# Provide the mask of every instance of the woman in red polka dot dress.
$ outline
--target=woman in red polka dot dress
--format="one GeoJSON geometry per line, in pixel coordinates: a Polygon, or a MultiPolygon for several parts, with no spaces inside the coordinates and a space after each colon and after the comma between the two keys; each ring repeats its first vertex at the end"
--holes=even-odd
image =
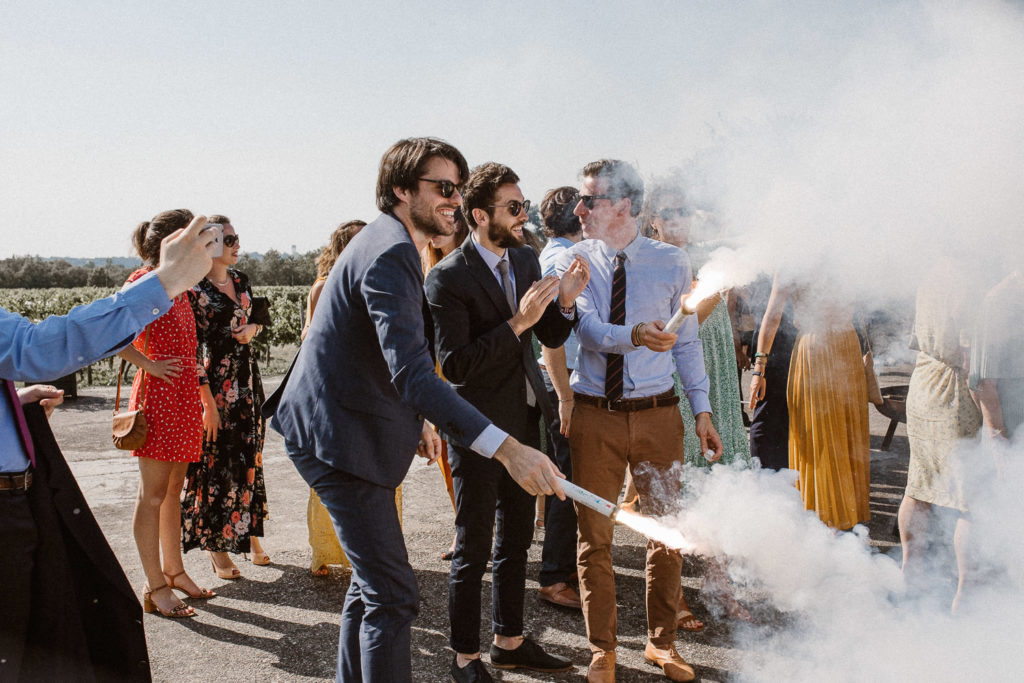
{"type": "MultiPolygon", "coordinates": [[[[200,460],[202,449],[202,413],[196,364],[197,341],[194,315],[185,294],[175,299],[170,310],[151,324],[119,355],[145,371],[136,373],[129,404],[130,411],[143,405],[148,427],[147,441],[142,448],[131,453],[139,459],[140,483],[133,521],[133,531],[147,581],[143,593],[146,612],[158,611],[168,617],[194,617],[194,610],[180,601],[172,590],[177,589],[194,598],[213,598],[214,592],[198,587],[184,570],[181,551],[180,498],[188,464],[200,460]]],[[[145,265],[130,276],[128,282],[138,279],[159,265],[161,242],[165,237],[189,224],[194,215],[186,210],[166,211],[137,227],[133,242],[145,265]]]]}

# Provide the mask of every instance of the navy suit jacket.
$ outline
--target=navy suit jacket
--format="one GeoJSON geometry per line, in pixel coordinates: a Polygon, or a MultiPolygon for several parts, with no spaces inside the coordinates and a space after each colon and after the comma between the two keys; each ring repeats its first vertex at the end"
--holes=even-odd
{"type": "MultiPolygon", "coordinates": [[[[382,486],[395,487],[404,479],[416,451],[424,416],[460,444],[468,447],[490,423],[480,412],[462,399],[437,376],[425,332],[423,278],[418,251],[406,228],[392,215],[384,214],[361,230],[344,250],[327,279],[302,346],[281,388],[271,425],[302,452],[310,453],[333,467],[382,486]]],[[[267,401],[273,407],[278,396],[267,401]]]]}
{"type": "MultiPolygon", "coordinates": [[[[464,243],[431,269],[426,278],[427,298],[434,323],[438,357],[444,375],[462,397],[475,406],[496,425],[521,441],[535,446],[539,445],[538,417],[527,408],[526,381],[530,381],[547,421],[551,421],[554,417],[533,349],[532,340],[534,332],[544,345],[554,348],[563,345],[575,321],[561,314],[556,300],[551,302],[538,322],[518,338],[507,322],[514,314],[497,279],[478,252],[471,236],[464,243]]],[[[542,277],[538,257],[530,247],[507,249],[515,281],[516,301],[520,301],[531,285],[542,277]]]]}

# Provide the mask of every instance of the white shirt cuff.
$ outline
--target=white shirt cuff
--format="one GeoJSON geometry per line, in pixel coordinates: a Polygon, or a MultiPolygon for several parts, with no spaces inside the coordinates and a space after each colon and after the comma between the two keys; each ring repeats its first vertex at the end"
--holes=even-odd
{"type": "Polygon", "coordinates": [[[492,458],[497,450],[508,437],[507,433],[492,424],[486,427],[474,441],[470,446],[471,450],[487,458],[492,458]]]}

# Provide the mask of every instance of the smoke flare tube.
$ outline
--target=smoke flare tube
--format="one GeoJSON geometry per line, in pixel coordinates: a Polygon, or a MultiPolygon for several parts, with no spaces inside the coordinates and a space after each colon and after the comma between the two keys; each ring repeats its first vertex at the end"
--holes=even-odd
{"type": "Polygon", "coordinates": [[[695,310],[693,310],[689,307],[688,302],[684,302],[679,309],[670,319],[665,326],[664,331],[670,333],[676,333],[681,326],[686,316],[695,314],[695,310]]]}
{"type": "Polygon", "coordinates": [[[578,503],[608,517],[614,521],[620,509],[619,506],[601,497],[566,480],[561,480],[560,483],[566,496],[578,503]]]}

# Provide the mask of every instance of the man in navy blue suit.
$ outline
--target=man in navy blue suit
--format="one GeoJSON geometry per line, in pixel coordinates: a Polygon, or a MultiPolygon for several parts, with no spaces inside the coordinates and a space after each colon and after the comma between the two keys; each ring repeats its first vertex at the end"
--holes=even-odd
{"type": "MultiPolygon", "coordinates": [[[[519,178],[509,167],[491,162],[474,168],[463,188],[463,212],[472,231],[463,244],[431,270],[425,282],[442,371],[457,392],[496,424],[524,443],[539,447],[541,414],[550,422],[555,418],[532,347],[534,333],[547,346],[562,346],[576,319],[575,298],[587,284],[590,266],[581,257],[560,278],[553,275],[542,278],[539,261],[532,248],[523,246],[529,204],[518,187],[519,178]]],[[[533,536],[534,500],[496,462],[458,444],[450,452],[456,503],[456,542],[449,582],[449,609],[452,649],[457,653],[451,667],[452,680],[461,683],[487,683],[493,679],[480,661],[480,598],[482,577],[493,549],[491,664],[497,667],[561,672],[572,667],[569,659],[549,654],[523,634],[523,610],[527,553],[533,536]]]]}
{"type": "Polygon", "coordinates": [[[395,489],[405,477],[415,452],[431,459],[438,457],[440,442],[423,417],[440,427],[452,441],[499,461],[528,493],[563,495],[557,470],[543,454],[509,436],[461,398],[436,375],[425,330],[425,303],[419,251],[431,235],[454,233],[454,212],[461,202],[459,188],[469,174],[465,159],[453,146],[431,137],[397,141],[382,157],[377,184],[377,205],[383,214],[355,236],[330,273],[303,345],[281,389],[272,426],[286,438],[286,449],[303,478],[316,490],[332,517],[342,545],[352,565],[352,576],[342,615],[336,680],[382,683],[411,680],[411,624],[417,613],[418,594],[394,502],[395,489]]]}

